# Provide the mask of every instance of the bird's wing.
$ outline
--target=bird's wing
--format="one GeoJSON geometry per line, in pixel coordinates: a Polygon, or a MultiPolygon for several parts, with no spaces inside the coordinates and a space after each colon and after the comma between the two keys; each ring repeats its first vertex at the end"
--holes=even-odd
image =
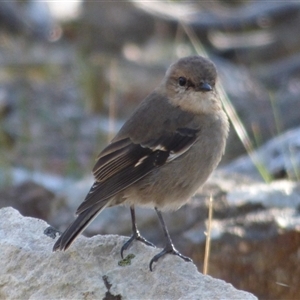
{"type": "Polygon", "coordinates": [[[79,214],[94,205],[110,198],[142,178],[155,169],[175,159],[184,153],[192,146],[196,139],[198,130],[187,128],[180,128],[173,132],[165,133],[157,138],[141,143],[133,143],[129,137],[113,142],[101,152],[93,169],[95,181],[84,201],[77,210],[76,214],[79,214]]]}

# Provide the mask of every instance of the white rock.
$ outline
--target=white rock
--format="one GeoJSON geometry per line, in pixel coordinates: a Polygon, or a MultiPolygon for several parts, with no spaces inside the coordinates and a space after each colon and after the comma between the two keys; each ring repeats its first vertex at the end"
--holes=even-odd
{"type": "MultiPolygon", "coordinates": [[[[259,148],[253,154],[260,166],[266,170],[269,174],[274,175],[279,174],[282,172],[286,172],[290,178],[296,178],[298,179],[300,171],[300,127],[297,127],[286,132],[270,140],[266,144],[259,148]]],[[[221,169],[227,172],[240,173],[257,178],[262,179],[249,155],[244,155],[221,169]]]]}
{"type": "MultiPolygon", "coordinates": [[[[32,171],[22,168],[12,168],[10,175],[11,182],[16,185],[29,181],[35,182],[35,183],[43,186],[48,189],[54,193],[57,193],[65,190],[76,183],[75,181],[69,178],[64,178],[60,176],[38,171],[32,171]]],[[[5,177],[8,171],[0,168],[0,179],[3,181],[8,179],[5,177]]]]}
{"type": "Polygon", "coordinates": [[[104,236],[96,236],[92,238],[79,237],[67,252],[52,252],[54,240],[42,233],[49,225],[43,221],[38,219],[22,217],[17,211],[11,208],[2,208],[0,214],[0,299],[112,299],[107,296],[120,296],[113,299],[258,299],[247,292],[236,290],[233,286],[222,281],[198,273],[195,264],[185,262],[179,258],[171,255],[165,257],[155,264],[153,273],[149,271],[149,261],[159,250],[137,242],[125,254],[133,253],[135,256],[127,266],[118,266],[120,259],[120,249],[126,237],[114,236],[110,235],[104,236]]]}
{"type": "Polygon", "coordinates": [[[227,192],[227,200],[229,205],[236,206],[241,205],[247,203],[261,203],[264,207],[269,208],[276,207],[283,208],[287,207],[296,208],[300,206],[300,187],[299,183],[294,182],[286,180],[279,180],[270,183],[270,184],[263,183],[259,183],[250,185],[241,185],[232,190],[227,192]]]}

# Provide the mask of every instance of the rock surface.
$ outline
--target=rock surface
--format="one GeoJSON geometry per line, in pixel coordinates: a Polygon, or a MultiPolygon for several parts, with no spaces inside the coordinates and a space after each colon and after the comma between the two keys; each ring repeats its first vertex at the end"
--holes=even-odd
{"type": "Polygon", "coordinates": [[[55,194],[45,188],[41,185],[39,185],[31,181],[26,181],[21,184],[15,185],[2,190],[0,190],[0,208],[10,206],[18,210],[22,215],[31,217],[38,218],[45,220],[49,222],[51,217],[53,203],[55,200],[55,194]]]}
{"type": "Polygon", "coordinates": [[[148,266],[150,258],[157,253],[158,249],[147,247],[141,243],[135,243],[128,252],[136,256],[130,260],[120,261],[120,247],[126,238],[115,236],[97,236],[90,238],[79,237],[69,250],[64,253],[52,253],[53,240],[42,232],[49,226],[44,221],[28,217],[23,217],[15,210],[11,208],[2,208],[0,212],[0,256],[1,260],[0,277],[0,298],[7,299],[116,299],[258,299],[247,292],[236,290],[233,286],[222,281],[198,273],[194,264],[183,262],[180,258],[169,255],[157,263],[154,268],[154,272],[150,272],[148,266]],[[123,262],[123,266],[118,265],[119,261],[123,262]]]}
{"type": "MultiPolygon", "coordinates": [[[[296,127],[272,139],[254,152],[253,157],[255,157],[261,168],[268,173],[271,177],[276,179],[281,178],[286,178],[299,179],[300,169],[300,127],[296,127]]],[[[243,155],[222,168],[225,172],[245,174],[257,179],[262,179],[258,172],[258,171],[249,155],[243,155]]]]}
{"type": "MultiPolygon", "coordinates": [[[[236,287],[254,293],[260,300],[275,299],[299,299],[300,289],[298,284],[300,273],[299,255],[300,235],[300,183],[286,180],[278,180],[268,184],[257,182],[242,182],[231,176],[225,174],[222,176],[211,178],[211,182],[218,186],[223,193],[214,194],[214,212],[211,224],[211,241],[209,267],[208,272],[214,277],[230,282],[236,287]]],[[[184,240],[185,249],[185,254],[190,255],[200,270],[202,269],[205,246],[205,237],[204,233],[207,229],[204,220],[200,220],[182,234],[180,240],[184,240]]],[[[175,244],[179,246],[176,240],[174,239],[175,244]]]]}

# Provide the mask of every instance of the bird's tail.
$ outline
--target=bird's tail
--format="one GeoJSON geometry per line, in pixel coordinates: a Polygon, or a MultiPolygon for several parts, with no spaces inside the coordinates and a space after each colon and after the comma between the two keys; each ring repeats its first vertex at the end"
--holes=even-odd
{"type": "Polygon", "coordinates": [[[78,216],[75,220],[62,234],[56,242],[53,247],[53,251],[64,251],[68,249],[78,235],[90,224],[103,209],[109,205],[110,201],[102,201],[105,203],[99,203],[87,209],[78,215],[78,216]]]}

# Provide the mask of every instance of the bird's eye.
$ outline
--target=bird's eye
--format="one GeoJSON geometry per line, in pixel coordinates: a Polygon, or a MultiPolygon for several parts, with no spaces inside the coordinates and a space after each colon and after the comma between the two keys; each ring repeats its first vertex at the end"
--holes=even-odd
{"type": "Polygon", "coordinates": [[[187,82],[187,79],[184,77],[179,77],[178,82],[180,86],[185,86],[187,82]]]}

